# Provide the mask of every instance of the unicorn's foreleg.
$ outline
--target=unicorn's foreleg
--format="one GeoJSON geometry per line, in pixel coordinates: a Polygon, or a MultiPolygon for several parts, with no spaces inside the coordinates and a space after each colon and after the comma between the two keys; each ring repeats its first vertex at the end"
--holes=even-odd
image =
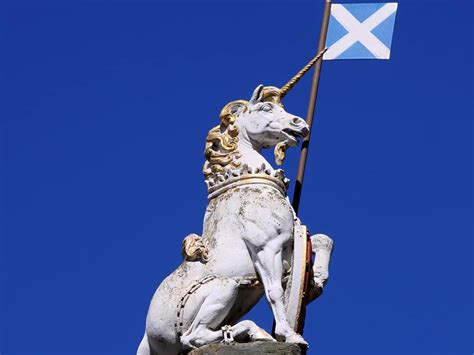
{"type": "Polygon", "coordinates": [[[333,245],[333,240],[326,235],[322,234],[317,234],[312,236],[311,237],[311,241],[312,251],[315,256],[315,260],[313,266],[313,274],[314,276],[310,286],[309,295],[309,303],[316,298],[322,293],[324,284],[326,283],[329,276],[329,266],[333,245]]]}
{"type": "Polygon", "coordinates": [[[239,286],[237,282],[231,279],[223,279],[225,280],[216,279],[202,286],[205,290],[200,290],[199,295],[205,299],[200,302],[197,300],[201,305],[195,317],[187,331],[181,336],[180,341],[185,349],[195,348],[222,340],[222,330],[215,330],[223,321],[234,304],[238,294],[239,286]]]}
{"type": "Polygon", "coordinates": [[[287,319],[283,301],[284,295],[282,284],[282,276],[283,272],[282,259],[282,247],[272,240],[259,251],[254,254],[255,260],[255,266],[264,286],[267,299],[270,304],[275,320],[276,325],[275,330],[275,334],[278,338],[287,342],[308,345],[302,336],[296,333],[291,327],[287,319]]]}

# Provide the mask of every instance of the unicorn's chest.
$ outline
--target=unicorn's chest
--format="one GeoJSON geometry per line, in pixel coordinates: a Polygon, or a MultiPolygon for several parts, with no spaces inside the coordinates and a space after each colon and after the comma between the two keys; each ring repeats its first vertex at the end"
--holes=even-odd
{"type": "Polygon", "coordinates": [[[212,217],[214,223],[223,223],[241,229],[247,229],[256,224],[259,228],[276,229],[284,229],[293,226],[294,221],[294,217],[292,209],[285,195],[279,190],[271,186],[255,184],[256,185],[244,185],[229,190],[214,200],[210,202],[208,211],[212,217]]]}

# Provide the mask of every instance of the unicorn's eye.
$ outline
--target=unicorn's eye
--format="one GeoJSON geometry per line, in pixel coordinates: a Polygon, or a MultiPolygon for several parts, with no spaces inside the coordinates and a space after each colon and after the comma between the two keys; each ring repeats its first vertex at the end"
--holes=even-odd
{"type": "Polygon", "coordinates": [[[268,103],[263,105],[260,107],[260,111],[261,110],[268,112],[272,110],[272,105],[268,103]]]}

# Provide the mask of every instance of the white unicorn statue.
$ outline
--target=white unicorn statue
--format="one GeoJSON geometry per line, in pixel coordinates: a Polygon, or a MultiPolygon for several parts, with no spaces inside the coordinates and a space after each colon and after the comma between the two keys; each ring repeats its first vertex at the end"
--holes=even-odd
{"type": "MultiPolygon", "coordinates": [[[[288,180],[281,169],[275,170],[260,153],[263,148],[275,147],[276,162],[280,165],[285,155],[286,148],[297,145],[299,139],[309,134],[308,126],[303,119],[286,112],[281,103],[281,98],[286,92],[280,88],[258,85],[249,101],[239,100],[228,103],[221,111],[219,125],[210,130],[206,140],[205,153],[206,159],[203,170],[209,194],[207,207],[204,218],[202,237],[192,233],[184,239],[182,247],[183,263],[161,283],[152,299],[147,316],[145,333],[136,354],[181,354],[210,343],[225,341],[247,342],[252,341],[283,341],[307,346],[307,342],[297,333],[292,314],[288,304],[291,273],[295,266],[295,230],[302,226],[287,197],[288,180]],[[259,300],[265,294],[275,318],[274,337],[250,320],[239,321],[259,300]]],[[[316,258],[306,292],[306,303],[320,295],[323,285],[328,277],[328,265],[333,241],[326,236],[319,234],[311,237],[312,251],[316,258]]]]}

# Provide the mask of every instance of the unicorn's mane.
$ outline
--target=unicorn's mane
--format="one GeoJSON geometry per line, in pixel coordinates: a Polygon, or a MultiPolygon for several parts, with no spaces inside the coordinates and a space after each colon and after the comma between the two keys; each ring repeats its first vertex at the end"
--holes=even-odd
{"type": "Polygon", "coordinates": [[[205,156],[206,160],[203,168],[203,172],[206,180],[217,173],[221,173],[229,169],[236,169],[240,167],[241,163],[236,160],[242,156],[237,148],[239,128],[235,123],[238,113],[245,110],[248,102],[243,100],[237,100],[229,103],[223,108],[220,114],[220,124],[210,130],[206,139],[205,150],[205,156]]]}

